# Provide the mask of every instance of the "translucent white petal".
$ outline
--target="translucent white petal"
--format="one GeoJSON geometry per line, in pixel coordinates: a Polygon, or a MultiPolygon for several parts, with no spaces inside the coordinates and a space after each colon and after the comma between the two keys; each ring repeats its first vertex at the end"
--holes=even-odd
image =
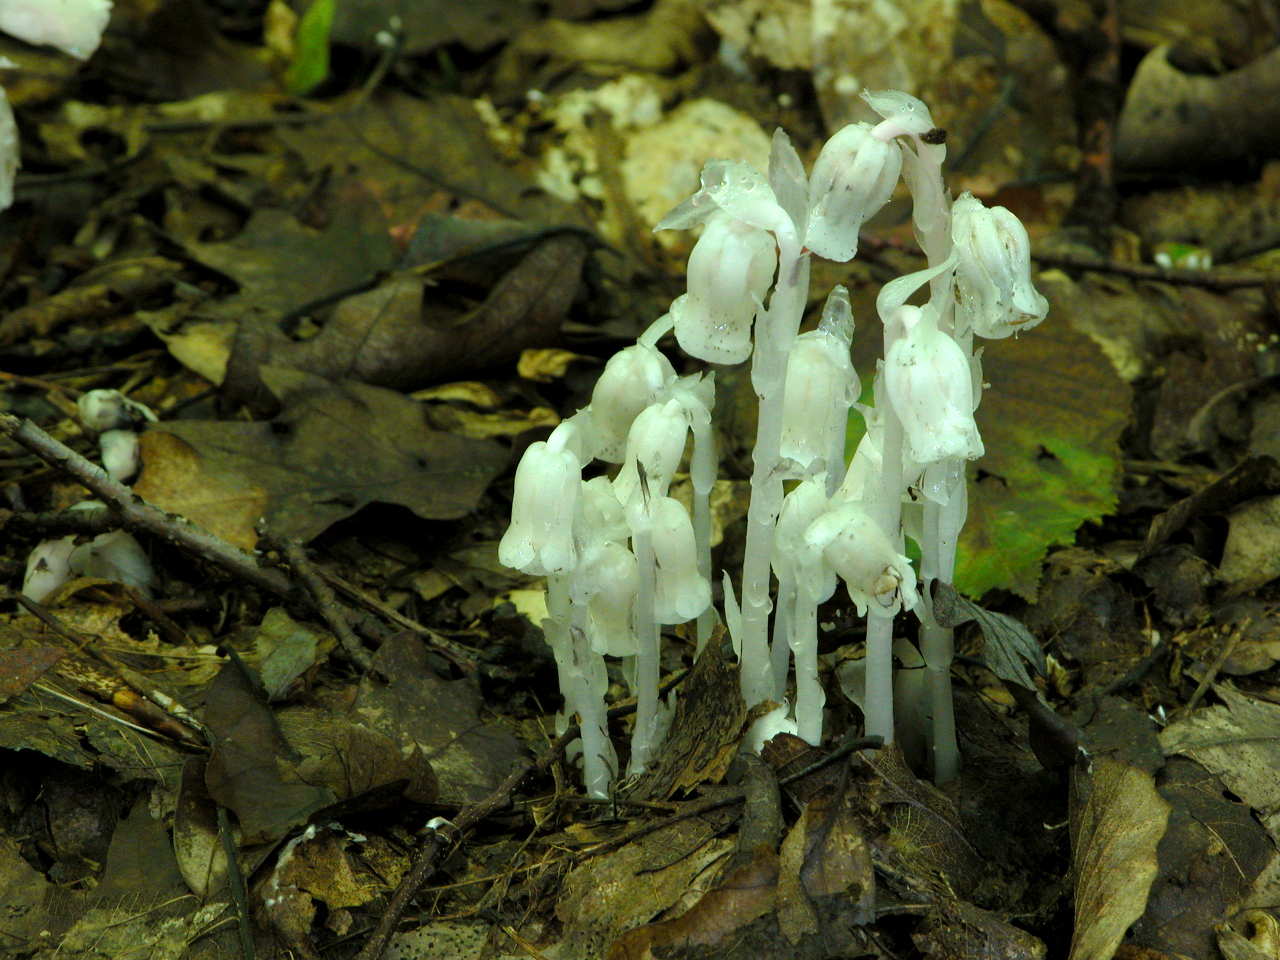
{"type": "Polygon", "coordinates": [[[82,60],[88,59],[97,48],[109,20],[112,6],[110,0],[3,0],[0,4],[0,29],[30,44],[53,46],[72,56],[82,60]]]}
{"type": "MultiPolygon", "coordinates": [[[[792,459],[808,470],[817,460],[828,461],[841,454],[849,410],[861,387],[851,361],[849,340],[830,328],[820,329],[799,335],[794,342],[788,359],[780,447],[781,456],[792,459]]],[[[840,469],[840,463],[828,463],[829,469],[840,469]]]]}
{"type": "Polygon", "coordinates": [[[568,572],[576,566],[578,558],[573,536],[573,525],[582,483],[578,459],[570,449],[550,449],[546,442],[536,442],[527,449],[516,471],[511,522],[499,545],[499,559],[504,565],[532,575],[544,575],[568,572]]]}
{"type": "Polygon", "coordinates": [[[903,135],[919,136],[935,127],[928,107],[919,99],[902,91],[886,90],[882,91],[864,91],[861,96],[884,121],[876,127],[876,136],[885,139],[903,135]]]}
{"type": "Polygon", "coordinates": [[[830,598],[836,587],[836,575],[834,570],[824,559],[821,547],[810,544],[804,536],[811,524],[829,508],[823,480],[814,478],[802,481],[785,497],[776,527],[772,563],[779,580],[789,580],[802,590],[815,602],[822,602],[830,598]]]}
{"type": "Polygon", "coordinates": [[[615,494],[621,503],[630,504],[636,499],[640,491],[639,469],[643,469],[648,489],[653,496],[664,496],[684,452],[690,422],[688,410],[675,398],[651,404],[636,417],[628,434],[624,465],[613,485],[615,494]]]}
{"type": "Polygon", "coordinates": [[[840,262],[848,261],[856,254],[859,229],[863,223],[881,209],[891,196],[901,171],[902,157],[898,145],[872,138],[870,123],[853,123],[843,128],[828,140],[815,163],[810,180],[810,208],[804,244],[817,255],[840,262]]]}
{"type": "Polygon", "coordinates": [[[1035,288],[1031,275],[1029,239],[1025,228],[1015,215],[1003,207],[988,208],[967,192],[953,204],[952,236],[958,261],[956,278],[958,298],[957,317],[959,329],[972,329],[976,335],[988,338],[1002,338],[1037,325],[1047,314],[1048,302],[1035,288]]]}
{"type": "Polygon", "coordinates": [[[23,595],[38,603],[43,601],[72,577],[68,559],[75,548],[75,536],[42,541],[28,556],[22,590],[23,595]]]}
{"type": "Polygon", "coordinates": [[[784,209],[793,222],[798,235],[804,236],[808,214],[808,179],[802,162],[790,139],[782,128],[777,128],[772,139],[769,167],[769,182],[779,205],[784,209]]]}
{"type": "Polygon", "coordinates": [[[762,174],[746,162],[715,159],[707,162],[700,175],[701,187],[696,193],[664,216],[654,230],[687,229],[722,212],[748,225],[777,233],[794,235],[796,229],[791,218],[779,203],[769,183],[762,174]]]}
{"type": "Polygon", "coordinates": [[[596,545],[583,553],[582,561],[573,579],[571,594],[574,602],[587,605],[590,627],[589,633],[591,646],[596,653],[619,657],[636,655],[636,643],[631,620],[632,606],[639,584],[637,564],[634,554],[622,543],[610,542],[596,545]]]}
{"type": "Polygon", "coordinates": [[[650,515],[653,549],[657,565],[655,603],[655,618],[662,623],[681,623],[698,617],[711,603],[710,584],[698,572],[696,562],[696,543],[691,521],[683,505],[669,497],[658,497],[652,501],[650,515]]]}
{"type": "Polygon", "coordinates": [[[636,416],[659,396],[666,387],[676,379],[676,373],[669,360],[653,346],[638,343],[621,350],[609,359],[592,393],[591,406],[596,437],[596,456],[605,461],[617,463],[622,461],[628,432],[636,416]]]}
{"type": "Polygon", "coordinates": [[[744,361],[751,354],[751,327],[758,307],[772,282],[777,262],[776,244],[769,234],[726,216],[711,218],[690,257],[687,276],[688,292],[672,304],[671,313],[675,319],[675,333],[680,347],[691,356],[713,363],[736,363],[744,361]]]}
{"type": "Polygon", "coordinates": [[[860,615],[865,615],[869,606],[874,606],[878,613],[889,614],[900,608],[911,609],[918,600],[915,573],[907,557],[898,553],[875,521],[859,503],[843,503],[835,506],[818,517],[806,530],[805,538],[810,547],[822,550],[826,559],[845,582],[850,598],[855,604],[860,615]]]}
{"type": "Polygon", "coordinates": [[[975,459],[983,454],[983,446],[973,416],[974,407],[971,368],[963,349],[948,335],[938,330],[931,311],[905,305],[898,309],[907,331],[892,346],[884,364],[885,385],[890,401],[904,428],[907,452],[921,466],[952,457],[975,459]]]}

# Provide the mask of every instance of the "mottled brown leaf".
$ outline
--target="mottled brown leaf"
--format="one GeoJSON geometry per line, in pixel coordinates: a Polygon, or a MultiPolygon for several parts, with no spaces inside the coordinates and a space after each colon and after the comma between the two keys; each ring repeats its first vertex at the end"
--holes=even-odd
{"type": "Polygon", "coordinates": [[[38,680],[60,659],[68,652],[65,648],[53,646],[37,646],[4,650],[0,650],[0,704],[26,691],[30,685],[38,680]]]}
{"type": "Polygon", "coordinates": [[[1151,774],[1106,758],[1096,760],[1091,774],[1075,772],[1076,797],[1071,812],[1072,857],[1075,886],[1075,924],[1069,960],[1110,960],[1129,927],[1142,915],[1146,907],[1148,892],[1157,871],[1156,849],[1165,832],[1171,806],[1157,793],[1151,774]],[[1078,799],[1083,792],[1089,794],[1082,804],[1078,799]]]}
{"type": "MultiPolygon", "coordinates": [[[[204,477],[219,477],[248,491],[265,491],[263,515],[274,535],[306,541],[373,501],[400,504],[427,519],[453,519],[469,513],[489,483],[507,465],[508,453],[495,443],[428,430],[421,406],[397,393],[356,383],[334,384],[285,370],[272,370],[272,379],[285,408],[273,422],[175,421],[148,433],[173,435],[162,449],[191,448],[199,460],[187,484],[156,498],[146,476],[152,467],[144,449],[143,495],[163,508],[179,510],[184,498],[197,500],[206,495],[204,477]]],[[[233,500],[228,505],[237,509],[247,505],[233,500]]],[[[242,523],[249,514],[238,514],[242,523]]]]}

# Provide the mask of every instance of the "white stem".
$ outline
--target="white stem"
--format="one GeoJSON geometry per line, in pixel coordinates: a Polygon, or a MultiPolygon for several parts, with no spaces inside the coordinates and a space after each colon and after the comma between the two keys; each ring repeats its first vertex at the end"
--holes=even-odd
{"type": "MultiPolygon", "coordinates": [[[[881,735],[887,744],[894,740],[892,642],[893,618],[869,606],[866,624],[867,637],[865,710],[867,735],[881,735]]],[[[873,514],[890,543],[901,550],[901,502],[904,486],[902,463],[904,439],[902,423],[889,400],[882,378],[877,378],[875,404],[882,413],[882,455],[878,486],[874,492],[873,514]]],[[[901,323],[889,316],[884,322],[884,355],[888,357],[891,347],[901,333],[901,323]]]]}
{"type": "Polygon", "coordinates": [[[791,647],[794,654],[796,681],[795,717],[797,724],[797,735],[814,746],[821,744],[823,724],[823,708],[825,704],[825,693],[819,680],[817,656],[817,603],[810,592],[802,586],[794,591],[794,606],[791,647]]]}
{"type": "MultiPolygon", "coordinates": [[[[904,149],[903,175],[913,198],[913,218],[916,237],[931,267],[944,262],[950,254],[952,245],[951,230],[950,202],[941,171],[946,152],[945,145],[926,144],[916,139],[914,149],[904,149]]],[[[931,299],[940,310],[951,296],[952,274],[948,272],[931,279],[931,299]]],[[[952,316],[952,310],[944,310],[947,321],[952,316]]],[[[949,324],[942,324],[943,329],[949,330],[949,324]]]]}
{"type": "Polygon", "coordinates": [[[892,654],[893,617],[884,615],[870,607],[867,620],[865,688],[864,695],[865,735],[882,737],[885,744],[893,742],[894,736],[892,654]]]}
{"type": "MultiPolygon", "coordinates": [[[[921,652],[925,660],[931,726],[930,737],[935,782],[940,783],[956,778],[959,762],[955,728],[950,669],[954,653],[953,630],[938,625],[927,600],[921,606],[921,652]]],[[[916,235],[931,267],[942,263],[952,254],[950,203],[941,170],[946,146],[926,144],[916,139],[914,151],[904,150],[904,175],[913,197],[913,215],[916,235]]],[[[963,522],[965,479],[961,471],[958,489],[949,490],[949,503],[945,508],[930,502],[925,503],[920,587],[926,598],[934,578],[950,583],[954,570],[956,537],[963,522]],[[961,512],[958,526],[954,522],[957,501],[961,512]]],[[[930,301],[939,312],[939,328],[949,333],[953,330],[953,273],[947,270],[931,279],[930,301]]],[[[968,354],[971,350],[971,335],[960,344],[968,354]]]]}
{"type": "Polygon", "coordinates": [[[953,631],[937,624],[929,614],[922,619],[921,652],[926,662],[926,673],[929,704],[932,717],[930,735],[934,781],[940,784],[954,779],[958,774],[959,760],[955,725],[950,668],[954,653],[953,631]]]}
{"type": "MultiPolygon", "coordinates": [[[[921,652],[927,664],[927,686],[932,718],[930,735],[934,781],[940,785],[958,776],[959,760],[950,669],[954,658],[954,631],[937,623],[927,605],[922,610],[921,652]]],[[[958,480],[948,492],[948,502],[944,505],[928,502],[925,507],[925,542],[923,546],[922,589],[927,593],[933,578],[949,584],[953,580],[958,536],[967,515],[967,485],[962,471],[958,480]]]]}
{"type": "Polygon", "coordinates": [[[778,469],[787,358],[802,318],[809,286],[809,255],[800,251],[797,243],[780,244],[778,280],[767,308],[758,314],[752,372],[752,382],[759,401],[759,418],[753,462],[742,585],[742,628],[740,659],[740,683],[744,701],[750,707],[769,699],[776,686],[768,650],[768,619],[771,608],[770,593],[771,558],[776,520],[783,502],[783,479],[778,469]]]}
{"type": "Polygon", "coordinates": [[[779,578],[777,590],[777,599],[770,652],[772,672],[775,684],[771,699],[781,701],[785,694],[787,677],[792,648],[792,627],[796,593],[796,585],[790,578],[784,579],[779,578]]]}
{"type": "Polygon", "coordinates": [[[588,795],[597,799],[608,799],[617,759],[607,733],[607,715],[604,697],[608,683],[604,658],[591,648],[586,604],[571,603],[570,644],[564,657],[557,655],[561,689],[566,693],[566,711],[578,713],[583,754],[583,779],[588,795]]]}
{"type": "Polygon", "coordinates": [[[609,764],[612,748],[604,731],[605,714],[603,696],[606,685],[603,660],[591,651],[586,632],[580,627],[585,623],[586,609],[571,602],[570,575],[549,575],[546,582],[547,619],[543,623],[544,634],[555,655],[560,688],[564,697],[566,714],[578,713],[580,720],[580,734],[583,750],[584,783],[591,797],[607,797],[612,773],[609,764]],[[573,621],[579,621],[579,628],[574,630],[573,621]],[[593,657],[599,665],[590,663],[593,657]]]}
{"type": "Polygon", "coordinates": [[[571,608],[569,576],[564,574],[551,574],[546,579],[546,602],[548,618],[542,625],[549,645],[555,650],[565,648],[571,620],[571,608]]]}
{"type": "Polygon", "coordinates": [[[656,746],[658,727],[658,694],[660,635],[654,612],[656,570],[647,504],[643,511],[643,518],[632,534],[633,548],[637,561],[639,581],[634,610],[634,622],[637,644],[634,694],[637,702],[628,773],[632,775],[643,773],[656,746]]]}
{"type": "MultiPolygon", "coordinates": [[[[690,477],[693,490],[693,513],[692,522],[696,544],[698,573],[709,583],[711,575],[711,518],[710,499],[717,471],[717,457],[714,433],[709,419],[704,423],[695,420],[691,426],[693,437],[693,450],[690,465],[690,477]]],[[[709,606],[696,621],[696,656],[700,656],[716,624],[715,606],[709,606]]]]}

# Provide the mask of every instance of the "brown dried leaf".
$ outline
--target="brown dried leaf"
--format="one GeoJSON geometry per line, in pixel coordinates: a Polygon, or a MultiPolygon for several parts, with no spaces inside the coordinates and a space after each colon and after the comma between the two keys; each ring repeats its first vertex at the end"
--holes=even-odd
{"type": "Polygon", "coordinates": [[[199,897],[205,899],[226,889],[227,859],[217,823],[216,807],[205,785],[205,762],[203,758],[190,757],[185,761],[174,813],[173,832],[173,846],[178,868],[189,889],[199,897]]]}
{"type": "Polygon", "coordinates": [[[205,772],[206,787],[214,801],[232,811],[238,817],[245,843],[267,842],[278,839],[337,799],[331,789],[302,782],[295,769],[296,754],[280,731],[268,706],[254,691],[243,669],[228,663],[209,687],[205,721],[215,741],[205,772]]]}
{"type": "Polygon", "coordinates": [[[151,430],[139,438],[143,469],[134,487],[136,493],[155,506],[178,515],[237,547],[251,552],[257,545],[256,524],[267,510],[268,491],[214,456],[205,456],[193,445],[169,430],[151,430]]]}
{"type": "Polygon", "coordinates": [[[53,646],[35,646],[0,651],[0,705],[24,692],[39,679],[59,660],[69,652],[65,648],[53,646]]]}
{"type": "Polygon", "coordinates": [[[772,850],[760,847],[750,862],[732,872],[714,889],[705,894],[692,908],[677,919],[655,923],[631,930],[615,941],[607,952],[608,960],[647,960],[655,955],[668,956],[682,948],[704,947],[714,948],[733,938],[740,929],[769,914],[775,909],[779,871],[778,854],[772,850]]]}
{"type": "Polygon", "coordinates": [[[374,662],[379,672],[390,679],[385,683],[364,679],[351,712],[352,719],[398,744],[414,744],[430,761],[430,766],[438,780],[439,803],[459,806],[482,799],[507,775],[523,754],[519,743],[505,728],[481,721],[480,714],[484,705],[474,678],[443,680],[432,671],[425,649],[418,638],[406,632],[389,638],[377,651],[374,662]]]}
{"type": "Polygon", "coordinates": [[[874,919],[875,878],[869,849],[852,809],[843,798],[825,794],[808,804],[782,844],[778,888],[778,920],[781,931],[789,942],[798,944],[804,936],[822,933],[823,916],[814,901],[835,899],[841,920],[851,926],[865,925],[874,919]]]}
{"type": "Polygon", "coordinates": [[[1171,806],[1158,794],[1151,774],[1107,758],[1096,759],[1092,774],[1074,772],[1071,818],[1071,839],[1075,888],[1075,923],[1069,960],[1110,960],[1130,926],[1145,913],[1149,890],[1158,870],[1157,847],[1166,830],[1171,806]],[[1089,793],[1082,804],[1080,793],[1089,793]]]}
{"type": "Polygon", "coordinates": [[[264,517],[275,535],[307,541],[371,502],[397,503],[428,519],[454,519],[469,513],[491,480],[507,465],[508,453],[495,443],[427,430],[422,407],[398,393],[356,383],[334,384],[288,370],[272,370],[269,375],[286,408],[273,422],[175,421],[144,434],[144,473],[135,489],[157,505],[180,513],[186,500],[201,502],[214,492],[204,523],[225,503],[232,511],[233,529],[252,529],[252,520],[264,517]],[[195,462],[171,486],[147,480],[152,468],[148,453],[155,442],[168,444],[160,450],[191,448],[195,462]],[[228,488],[248,495],[243,500],[222,492],[228,488]],[[264,491],[265,503],[258,505],[258,491],[264,491]],[[171,435],[166,442],[150,438],[171,435]]]}
{"type": "Polygon", "coordinates": [[[342,302],[320,334],[302,342],[288,339],[271,325],[245,323],[239,332],[228,368],[226,387],[233,395],[262,409],[271,409],[264,391],[267,366],[290,368],[333,380],[351,380],[403,390],[510,363],[527,347],[543,346],[557,339],[560,325],[578,289],[588,247],[579,232],[546,234],[515,266],[500,277],[481,305],[462,317],[450,315],[432,320],[424,317],[423,280],[417,276],[400,277],[342,302]]]}
{"type": "Polygon", "coordinates": [[[688,791],[704,783],[717,783],[722,780],[739,747],[748,712],[740,694],[737,666],[727,636],[722,631],[708,643],[685,683],[677,705],[667,742],[651,769],[638,779],[627,795],[635,798],[666,799],[681,790],[688,791]]]}

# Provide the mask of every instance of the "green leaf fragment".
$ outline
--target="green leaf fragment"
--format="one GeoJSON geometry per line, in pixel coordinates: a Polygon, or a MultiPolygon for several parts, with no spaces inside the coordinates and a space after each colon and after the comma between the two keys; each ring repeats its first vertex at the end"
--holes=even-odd
{"type": "Polygon", "coordinates": [[[317,87],[328,76],[330,64],[330,35],[336,9],[336,0],[314,0],[300,20],[297,28],[294,57],[286,73],[285,81],[288,92],[294,95],[305,95],[317,87]]]}

